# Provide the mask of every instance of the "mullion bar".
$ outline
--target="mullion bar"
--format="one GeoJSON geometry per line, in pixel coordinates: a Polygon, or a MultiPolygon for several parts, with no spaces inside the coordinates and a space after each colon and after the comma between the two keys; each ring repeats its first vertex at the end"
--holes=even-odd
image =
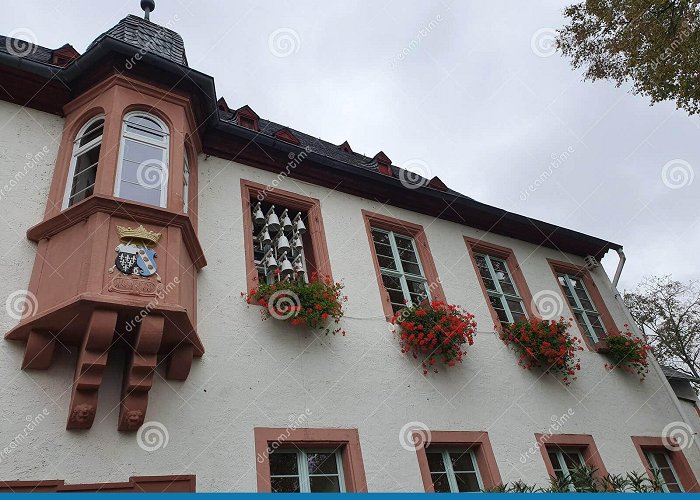
{"type": "MultiPolygon", "coordinates": [[[[585,310],[582,305],[571,280],[568,274],[564,274],[565,283],[570,292],[575,303],[574,310],[580,314],[584,321],[584,325],[588,332],[588,334],[595,344],[599,340],[585,310]]],[[[592,305],[593,304],[584,285],[583,289],[592,305]]]]}
{"type": "Polygon", "coordinates": [[[447,478],[450,489],[453,493],[459,492],[459,490],[451,459],[449,455],[449,451],[443,449],[442,456],[445,469],[445,473],[447,478]]]}

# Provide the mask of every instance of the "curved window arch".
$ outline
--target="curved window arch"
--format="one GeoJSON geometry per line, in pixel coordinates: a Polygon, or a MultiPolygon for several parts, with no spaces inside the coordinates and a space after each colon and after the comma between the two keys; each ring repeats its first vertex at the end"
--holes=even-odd
{"type": "Polygon", "coordinates": [[[74,142],[66,189],[64,197],[63,208],[69,207],[92,195],[94,188],[98,166],[104,126],[104,116],[100,115],[89,120],[77,133],[74,142]]]}
{"type": "Polygon", "coordinates": [[[163,207],[167,206],[168,159],[169,141],[169,129],[163,121],[147,113],[138,111],[129,113],[124,117],[120,149],[117,177],[114,196],[147,204],[163,207]]]}

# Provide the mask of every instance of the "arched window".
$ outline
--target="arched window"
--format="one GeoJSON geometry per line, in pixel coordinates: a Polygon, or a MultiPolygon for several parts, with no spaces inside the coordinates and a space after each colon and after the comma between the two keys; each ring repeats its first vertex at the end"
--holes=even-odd
{"type": "Polygon", "coordinates": [[[163,207],[167,207],[168,154],[169,142],[169,132],[167,126],[159,119],[151,115],[141,112],[133,112],[126,115],[123,124],[117,180],[115,187],[115,196],[130,200],[163,207]]]}
{"type": "Polygon", "coordinates": [[[62,208],[66,208],[85,199],[93,194],[104,127],[104,116],[98,116],[87,122],[78,133],[74,143],[65,196],[62,208]]]}

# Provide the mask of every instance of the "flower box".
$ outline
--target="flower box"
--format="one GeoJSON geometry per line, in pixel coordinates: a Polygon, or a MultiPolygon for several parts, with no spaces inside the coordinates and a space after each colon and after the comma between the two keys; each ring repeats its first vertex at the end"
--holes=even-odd
{"type": "Polygon", "coordinates": [[[636,373],[643,381],[648,371],[648,355],[652,350],[651,346],[647,343],[645,339],[634,336],[628,329],[624,332],[616,332],[609,334],[606,338],[607,350],[604,351],[610,362],[605,365],[607,369],[612,370],[618,368],[628,373],[636,373]]]}
{"type": "Polygon", "coordinates": [[[256,304],[263,307],[261,313],[264,320],[271,318],[282,321],[287,321],[293,325],[307,327],[324,330],[326,334],[346,333],[340,327],[328,326],[329,321],[338,324],[343,315],[342,304],[347,301],[347,297],[342,295],[343,283],[335,283],[329,278],[321,278],[313,272],[308,283],[300,279],[294,280],[285,280],[271,284],[262,284],[246,293],[240,293],[249,304],[256,304]]]}
{"type": "Polygon", "coordinates": [[[567,322],[562,318],[557,321],[547,321],[536,319],[529,320],[525,319],[500,327],[499,335],[506,345],[510,345],[520,354],[519,363],[525,369],[539,368],[558,377],[567,385],[576,379],[576,373],[581,369],[580,360],[575,352],[583,350],[580,339],[570,334],[571,320],[567,322]]]}
{"type": "Polygon", "coordinates": [[[414,304],[403,309],[396,313],[392,319],[392,324],[399,326],[397,333],[399,335],[402,353],[410,353],[415,358],[421,360],[424,376],[430,370],[438,372],[437,365],[439,363],[447,367],[455,366],[457,362],[461,363],[466,350],[465,344],[473,345],[477,325],[472,314],[465,312],[461,307],[444,303],[440,301],[432,301],[425,300],[418,304],[414,304]]]}

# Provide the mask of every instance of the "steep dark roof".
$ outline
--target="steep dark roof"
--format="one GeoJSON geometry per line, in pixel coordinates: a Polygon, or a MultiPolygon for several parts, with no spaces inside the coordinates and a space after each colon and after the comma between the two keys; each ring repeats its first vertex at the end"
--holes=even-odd
{"type": "Polygon", "coordinates": [[[696,383],[700,383],[700,379],[687,374],[683,373],[676,369],[668,366],[661,365],[662,370],[667,379],[672,380],[687,380],[696,383]]]}
{"type": "Polygon", "coordinates": [[[88,48],[88,51],[102,39],[108,37],[121,41],[184,66],[188,66],[182,37],[177,33],[169,29],[134,15],[128,15],[113,27],[95,39],[88,48]]]}
{"type": "Polygon", "coordinates": [[[55,50],[50,49],[18,39],[0,35],[0,52],[12,55],[17,55],[25,59],[44,64],[50,64],[55,50]]]}
{"type": "MultiPolygon", "coordinates": [[[[354,152],[348,152],[341,148],[342,145],[337,145],[312,136],[287,126],[283,125],[261,118],[258,120],[260,133],[274,138],[278,132],[282,130],[288,129],[298,138],[300,142],[299,146],[303,148],[309,148],[310,151],[347,164],[355,167],[374,172],[380,174],[376,159],[354,152]]],[[[219,117],[222,121],[236,125],[236,118],[235,111],[229,112],[219,109],[219,117]]],[[[392,165],[392,171],[393,177],[401,178],[402,168],[392,165]]],[[[424,182],[417,182],[422,185],[427,185],[430,179],[424,179],[424,182]]],[[[460,194],[448,188],[447,192],[454,194],[460,194]]]]}

